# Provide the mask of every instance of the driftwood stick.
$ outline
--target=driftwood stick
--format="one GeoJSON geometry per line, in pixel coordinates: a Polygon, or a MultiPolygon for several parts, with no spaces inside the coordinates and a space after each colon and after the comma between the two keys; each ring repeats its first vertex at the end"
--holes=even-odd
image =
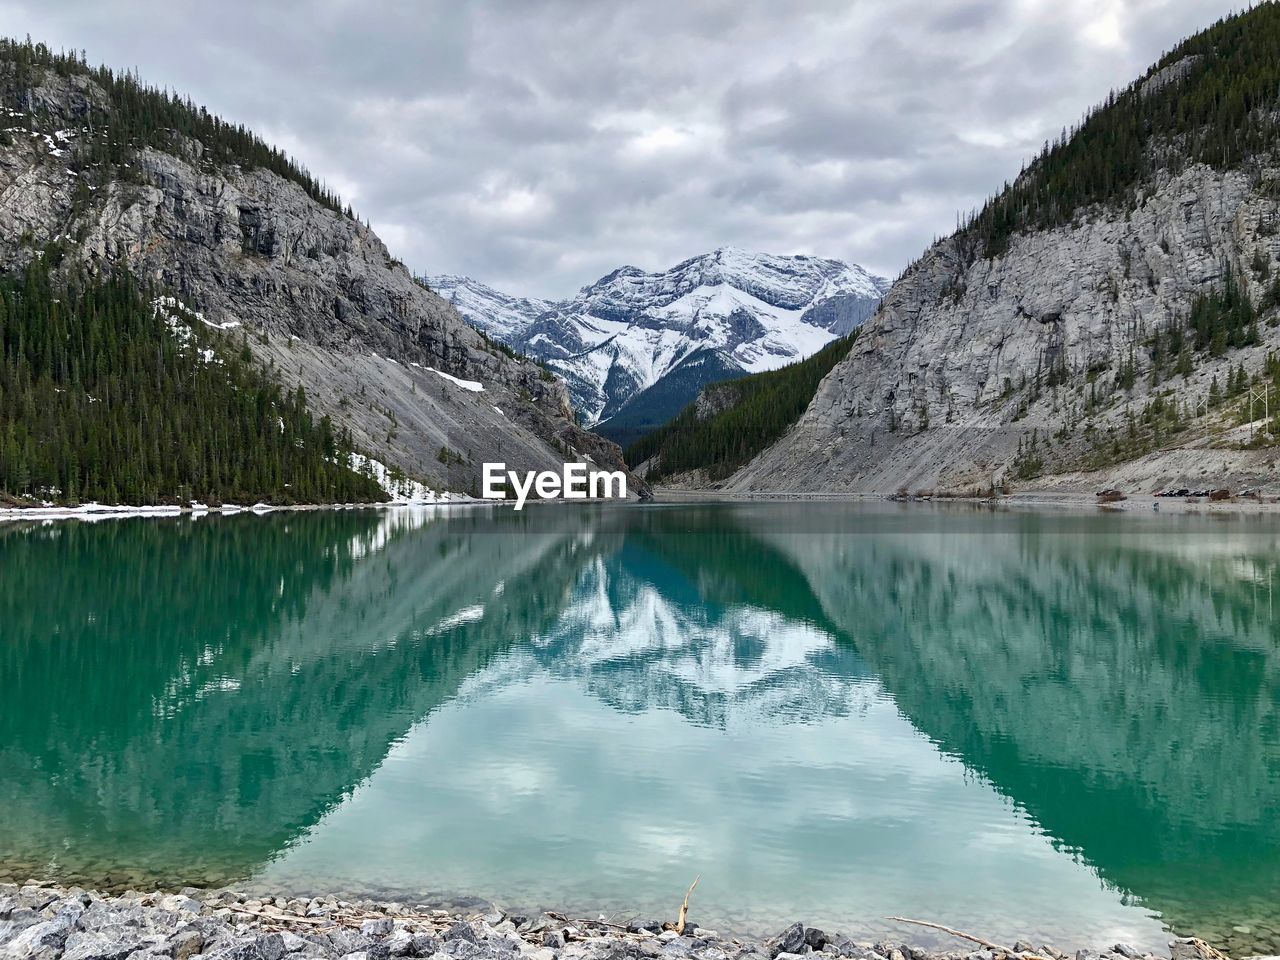
{"type": "Polygon", "coordinates": [[[918,925],[938,930],[953,936],[973,942],[989,949],[1011,954],[1016,953],[1012,948],[998,944],[980,937],[934,922],[895,916],[885,918],[891,921],[918,925]]]}
{"type": "Polygon", "coordinates": [[[690,897],[694,889],[697,885],[700,879],[700,874],[695,879],[686,893],[682,905],[680,909],[677,923],[674,930],[678,934],[683,935],[686,923],[690,897]]]}
{"type": "Polygon", "coordinates": [[[555,919],[571,924],[590,925],[588,924],[601,925],[614,929],[626,931],[627,926],[600,919],[572,919],[562,914],[547,911],[547,915],[555,919]]]}
{"type": "Polygon", "coordinates": [[[267,913],[248,909],[241,907],[229,907],[233,912],[256,917],[275,923],[297,923],[315,925],[321,925],[329,921],[323,918],[314,918],[278,913],[267,913]]]}

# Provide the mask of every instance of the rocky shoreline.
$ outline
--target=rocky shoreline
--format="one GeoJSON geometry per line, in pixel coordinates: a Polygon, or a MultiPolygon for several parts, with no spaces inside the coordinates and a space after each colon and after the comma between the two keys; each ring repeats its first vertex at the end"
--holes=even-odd
{"type": "MultiPolygon", "coordinates": [[[[1008,947],[980,940],[949,951],[925,950],[906,942],[863,943],[796,922],[765,941],[732,937],[686,922],[681,932],[670,922],[639,918],[573,918],[550,912],[532,916],[507,914],[495,908],[477,914],[424,904],[347,901],[334,896],[306,898],[258,897],[228,890],[211,891],[188,888],[176,893],[130,891],[118,896],[42,884],[0,884],[0,960],[305,960],[390,960],[395,957],[434,960],[790,960],[817,953],[850,960],[1157,960],[1122,943],[1096,951],[1077,951],[1072,958],[1048,945],[1017,943],[1008,947]]],[[[1225,956],[1198,939],[1182,938],[1170,943],[1171,960],[1226,960],[1225,956]]]]}

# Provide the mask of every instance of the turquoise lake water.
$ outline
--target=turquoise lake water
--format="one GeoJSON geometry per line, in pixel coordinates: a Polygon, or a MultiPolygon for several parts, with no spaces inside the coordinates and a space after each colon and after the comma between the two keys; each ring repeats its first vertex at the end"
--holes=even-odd
{"type": "Polygon", "coordinates": [[[671,918],[695,874],[692,918],[724,932],[767,933],[794,919],[860,936],[929,937],[882,919],[893,913],[931,919],[1005,941],[1163,947],[1171,930],[1202,935],[1235,954],[1280,952],[1280,602],[1280,524],[1265,519],[1016,514],[961,507],[797,503],[327,512],[0,526],[0,879],[35,875],[108,887],[238,883],[281,890],[434,899],[481,897],[512,907],[671,918]]]}

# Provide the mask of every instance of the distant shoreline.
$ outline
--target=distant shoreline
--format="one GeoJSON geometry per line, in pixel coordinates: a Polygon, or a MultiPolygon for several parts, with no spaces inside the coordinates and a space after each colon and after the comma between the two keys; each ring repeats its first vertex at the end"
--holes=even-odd
{"type": "MultiPolygon", "coordinates": [[[[1280,498],[1234,498],[1218,501],[1201,498],[1156,497],[1138,493],[1116,502],[1101,502],[1095,494],[1073,491],[1035,490],[991,497],[914,495],[855,492],[746,492],[656,487],[651,505],[710,503],[832,503],[961,504],[982,506],[991,509],[1054,512],[1124,513],[1139,516],[1205,516],[1280,515],[1280,498]]],[[[231,516],[249,514],[260,516],[283,512],[298,512],[511,506],[515,501],[460,497],[453,499],[326,504],[189,505],[121,505],[87,504],[76,507],[38,505],[0,508],[0,522],[78,520],[91,522],[108,519],[231,516]]],[[[537,501],[537,505],[553,504],[558,501],[537,501]]],[[[609,501],[586,500],[585,505],[609,501]]]]}
{"type": "Polygon", "coordinates": [[[1202,515],[1280,514],[1280,499],[1269,497],[1261,499],[1239,498],[1217,501],[1201,498],[1155,497],[1149,494],[1133,494],[1115,502],[1101,502],[1095,494],[1071,491],[1035,490],[991,497],[909,495],[899,498],[892,494],[856,492],[745,492],[654,487],[654,503],[769,502],[871,502],[909,504],[958,504],[979,505],[995,509],[1012,509],[1056,511],[1092,511],[1100,513],[1127,513],[1137,515],[1202,515]]]}
{"type": "Polygon", "coordinates": [[[0,507],[0,522],[30,520],[73,520],[92,521],[141,517],[158,518],[251,515],[261,516],[282,512],[304,512],[414,508],[497,506],[503,502],[468,498],[428,501],[398,501],[332,504],[294,504],[278,505],[259,503],[248,506],[226,504],[214,506],[170,505],[147,505],[143,506],[87,504],[76,507],[48,506],[0,507]]]}

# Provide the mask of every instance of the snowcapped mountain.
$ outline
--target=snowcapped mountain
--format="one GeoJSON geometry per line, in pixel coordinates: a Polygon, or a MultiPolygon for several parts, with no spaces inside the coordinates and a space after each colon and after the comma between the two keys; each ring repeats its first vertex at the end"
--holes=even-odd
{"type": "Polygon", "coordinates": [[[424,278],[432,289],[449,300],[471,325],[479,328],[492,337],[508,342],[516,340],[533,319],[556,308],[556,302],[534,298],[524,298],[507,295],[480,282],[464,276],[442,275],[424,278]]]}
{"type": "Polygon", "coordinates": [[[628,265],[583,288],[574,298],[558,302],[510,296],[463,276],[426,277],[429,286],[451,301],[468,322],[517,349],[541,360],[566,379],[582,421],[624,444],[675,416],[708,382],[773,369],[808,356],[869,318],[890,284],[855,265],[815,257],[756,254],[725,247],[653,274],[628,265]]]}

